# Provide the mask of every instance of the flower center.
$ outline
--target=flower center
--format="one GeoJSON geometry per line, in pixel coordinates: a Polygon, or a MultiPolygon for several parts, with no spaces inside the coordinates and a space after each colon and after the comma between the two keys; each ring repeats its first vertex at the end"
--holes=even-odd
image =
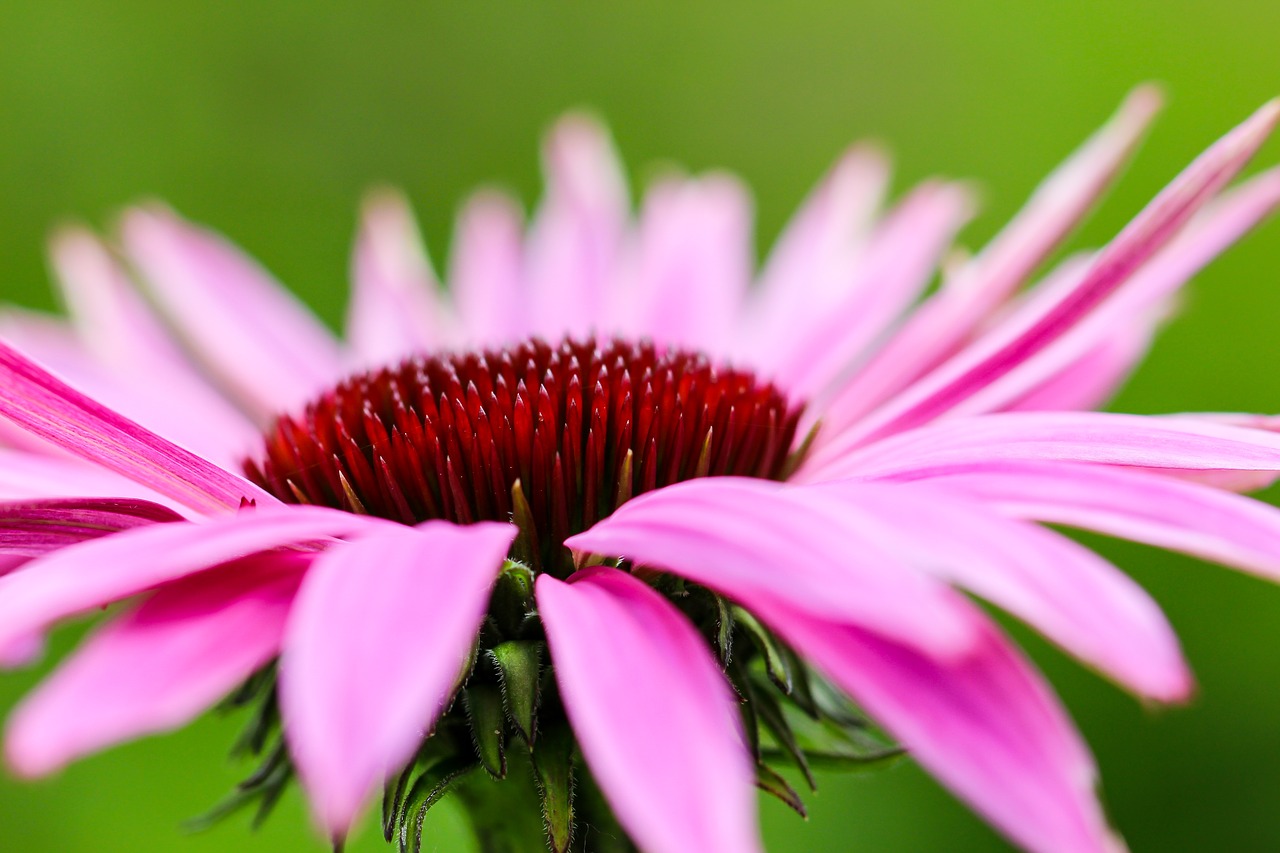
{"type": "Polygon", "coordinates": [[[244,463],[248,478],[286,502],[322,505],[414,524],[431,518],[466,523],[483,520],[516,520],[535,557],[544,563],[563,560],[563,539],[592,525],[631,497],[673,483],[702,476],[731,475],[778,479],[783,475],[800,413],[776,388],[743,371],[715,367],[699,353],[616,340],[566,340],[554,347],[535,339],[505,349],[414,356],[397,365],[351,377],[309,404],[299,416],[282,415],[267,432],[263,459],[244,463]]]}

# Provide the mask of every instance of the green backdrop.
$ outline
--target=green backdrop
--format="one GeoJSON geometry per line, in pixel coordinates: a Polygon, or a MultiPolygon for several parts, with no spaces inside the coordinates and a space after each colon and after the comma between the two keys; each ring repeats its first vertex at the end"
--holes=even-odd
{"type": "MultiPolygon", "coordinates": [[[[114,0],[5,0],[0,18],[0,298],[28,306],[51,307],[42,249],[50,225],[69,217],[106,225],[121,204],[154,195],[232,235],[333,322],[340,316],[355,205],[362,190],[377,181],[401,184],[412,195],[438,259],[446,246],[453,212],[467,187],[496,180],[531,202],[537,195],[536,141],[550,119],[566,108],[588,104],[609,120],[638,182],[662,160],[735,169],[755,188],[761,245],[767,245],[809,186],[849,140],[869,135],[887,140],[900,162],[900,186],[931,173],[976,177],[984,188],[986,211],[965,236],[976,243],[994,231],[1047,169],[1097,125],[1132,84],[1151,78],[1166,83],[1171,103],[1135,166],[1079,239],[1091,245],[1106,238],[1197,151],[1280,89],[1280,5],[1272,1],[1078,0],[1074,2],[646,3],[385,3],[114,0]]],[[[1019,631],[1055,682],[1098,754],[1113,816],[1136,850],[1280,850],[1280,589],[1170,555],[1098,542],[1165,604],[1200,678],[1200,695],[1189,708],[1147,709],[1019,631]]],[[[201,836],[182,836],[178,823],[214,802],[236,777],[222,757],[233,727],[209,718],[181,734],[140,743],[79,764],[55,780],[31,786],[0,779],[0,847],[8,851],[320,851],[295,795],[264,831],[251,836],[240,819],[201,836]]],[[[1145,412],[1187,409],[1280,410],[1274,327],[1280,319],[1280,227],[1271,223],[1201,276],[1178,319],[1116,407],[1145,412]]],[[[915,768],[907,765],[873,776],[824,778],[807,824],[768,801],[762,817],[771,851],[973,851],[1006,849],[1003,843],[915,768]]],[[[466,850],[454,812],[436,811],[430,850],[466,850]]],[[[0,680],[0,706],[8,707],[36,676],[28,672],[0,680]]],[[[381,849],[367,831],[353,849],[381,849]]],[[[1271,143],[1259,160],[1280,160],[1280,145],[1271,143]]]]}

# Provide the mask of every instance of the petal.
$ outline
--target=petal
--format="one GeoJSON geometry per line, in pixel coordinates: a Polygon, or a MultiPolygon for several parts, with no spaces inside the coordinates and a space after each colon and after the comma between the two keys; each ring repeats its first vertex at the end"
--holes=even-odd
{"type": "Polygon", "coordinates": [[[759,598],[780,599],[791,607],[829,619],[864,625],[942,655],[966,647],[970,626],[967,614],[957,614],[950,590],[907,565],[869,539],[832,508],[810,506],[781,485],[759,480],[719,477],[688,481],[651,492],[628,502],[587,531],[565,540],[577,552],[626,557],[638,563],[665,568],[749,606],[759,598]]]}
{"type": "Polygon", "coordinates": [[[878,405],[956,350],[1024,281],[1074,227],[1111,182],[1140,139],[1159,106],[1160,95],[1153,87],[1141,87],[1130,94],[1112,119],[1042,183],[1016,217],[972,262],[920,307],[903,328],[847,386],[824,414],[826,438],[819,437],[820,444],[840,433],[878,405]]]}
{"type": "Polygon", "coordinates": [[[164,506],[150,502],[117,498],[60,498],[35,501],[0,503],[0,553],[36,556],[79,542],[137,527],[182,520],[181,516],[164,506]]]}
{"type": "Polygon", "coordinates": [[[183,449],[71,388],[7,345],[0,343],[0,413],[30,432],[78,456],[109,469],[199,512],[216,513],[236,508],[244,499],[270,505],[279,501],[252,484],[183,449]]]}
{"type": "Polygon", "coordinates": [[[132,285],[108,250],[88,230],[67,227],[53,236],[49,251],[73,325],[89,357],[118,382],[129,395],[104,396],[95,385],[87,384],[72,376],[78,387],[129,416],[203,454],[212,454],[221,462],[233,463],[260,438],[256,426],[203,380],[132,285]]]}
{"type": "Polygon", "coordinates": [[[967,495],[1011,516],[1076,527],[1182,552],[1255,573],[1272,580],[1280,580],[1280,510],[1262,502],[1195,483],[1137,470],[1046,461],[985,464],[966,469],[954,469],[930,481],[967,495]]]}
{"type": "Polygon", "coordinates": [[[504,345],[529,335],[530,322],[525,291],[523,287],[523,223],[519,205],[505,193],[490,190],[479,192],[467,201],[458,219],[452,251],[449,281],[452,294],[469,340],[482,345],[504,345]]]}
{"type": "Polygon", "coordinates": [[[1009,410],[1028,411],[1096,410],[1105,406],[1129,377],[1149,350],[1158,326],[1165,316],[1165,309],[1134,317],[1126,326],[1114,330],[1110,336],[1056,372],[1041,380],[1032,388],[1002,408],[1009,410]]]}
{"type": "Polygon", "coordinates": [[[1272,130],[1280,114],[1280,101],[1269,103],[1201,155],[1167,187],[1096,257],[1076,288],[1054,308],[1024,325],[1004,325],[983,337],[832,441],[822,452],[833,452],[931,420],[991,383],[1048,346],[1085,317],[1120,286],[1159,249],[1243,167],[1272,130]]]}
{"type": "Polygon", "coordinates": [[[384,190],[372,195],[366,200],[352,264],[353,287],[347,321],[347,336],[360,367],[375,367],[397,362],[411,354],[440,344],[448,326],[441,322],[441,308],[437,298],[438,284],[407,200],[399,192],[384,190]]]}
{"type": "Polygon", "coordinates": [[[813,481],[849,478],[909,480],[938,475],[948,470],[1010,462],[1039,461],[1086,462],[1175,470],[1280,471],[1280,434],[1190,419],[1091,412],[1010,412],[953,420],[913,430],[873,444],[830,465],[807,468],[799,479],[813,481]]]}
{"type": "Polygon", "coordinates": [[[164,524],[152,525],[63,548],[0,579],[0,654],[44,631],[58,620],[97,608],[218,565],[259,552],[376,529],[393,527],[392,523],[319,507],[293,507],[251,510],[201,523],[164,524]]]}
{"type": "Polygon", "coordinates": [[[92,635],[77,652],[16,709],[8,727],[7,758],[13,769],[25,776],[47,775],[77,758],[123,740],[181,727],[228,693],[278,653],[286,615],[310,556],[281,554],[244,559],[215,571],[169,585],[92,635]]]}
{"type": "MultiPolygon", "coordinates": [[[[1160,306],[1167,303],[1191,277],[1280,206],[1280,168],[1262,173],[1218,200],[1193,221],[1182,234],[1143,266],[1124,286],[1075,326],[1034,355],[950,410],[953,415],[970,415],[996,410],[1015,401],[1087,358],[1110,347],[1120,349],[1121,366],[1129,362],[1134,351],[1142,352],[1146,346],[1133,346],[1135,338],[1140,344],[1149,334],[1144,318],[1159,313],[1160,306]]],[[[1006,322],[1012,327],[1024,327],[1061,308],[1061,298],[1052,297],[1044,306],[1035,299],[1006,322]]],[[[1104,370],[1114,372],[1114,364],[1103,364],[1104,370]]]]}
{"type": "Polygon", "coordinates": [[[963,659],[940,662],[913,649],[855,627],[825,623],[777,606],[757,614],[852,697],[911,752],[913,758],[1017,844],[1037,853],[1117,853],[1124,846],[1111,835],[1094,793],[1096,770],[1084,744],[1044,681],[995,628],[986,622],[981,642],[963,659]]]}
{"type": "Polygon", "coordinates": [[[813,318],[844,295],[885,196],[891,171],[885,154],[872,145],[861,144],[848,150],[812,192],[777,241],[766,262],[750,304],[750,330],[732,353],[739,358],[766,351],[761,341],[786,340],[803,318],[813,318]]]}
{"type": "Polygon", "coordinates": [[[715,174],[695,179],[667,179],[650,188],[645,197],[636,236],[633,281],[604,326],[632,338],[649,338],[658,343],[686,347],[705,352],[724,352],[730,332],[738,320],[751,277],[752,255],[751,233],[752,211],[748,193],[738,180],[727,175],[715,174]]]}
{"type": "Polygon", "coordinates": [[[547,190],[531,229],[528,248],[530,297],[534,333],[554,340],[567,333],[584,336],[600,326],[627,221],[628,206],[625,176],[607,133],[597,122],[583,115],[571,115],[560,120],[548,136],[544,150],[547,190]]]}
{"type": "Polygon", "coordinates": [[[122,221],[122,234],[129,257],[141,271],[154,297],[201,360],[255,415],[264,419],[301,404],[342,376],[343,371],[333,336],[289,293],[256,264],[217,235],[188,224],[162,207],[129,210],[122,221]]]}
{"type": "Polygon", "coordinates": [[[850,520],[898,558],[979,595],[1027,622],[1072,654],[1144,697],[1167,702],[1185,698],[1193,687],[1175,635],[1156,603],[1131,579],[1091,551],[1055,533],[987,511],[981,505],[932,486],[850,482],[802,489],[806,499],[838,506],[850,520]]]}
{"type": "Polygon", "coordinates": [[[788,327],[786,340],[776,342],[774,364],[779,384],[797,399],[813,399],[837,379],[896,321],[930,282],[937,264],[960,228],[971,217],[974,207],[972,194],[960,185],[930,182],[916,189],[877,227],[844,295],[800,327],[788,327]]]}
{"type": "Polygon", "coordinates": [[[484,523],[464,527],[437,521],[410,528],[400,526],[330,549],[315,561],[289,618],[280,670],[280,702],[290,749],[320,824],[336,837],[345,835],[372,792],[409,759],[450,700],[483,617],[490,592],[516,530],[509,524],[484,523]]]}
{"type": "Polygon", "coordinates": [[[129,479],[79,458],[56,453],[48,454],[0,448],[0,500],[19,500],[64,497],[68,496],[133,498],[161,503],[180,512],[191,513],[190,509],[129,479]]]}
{"type": "Polygon", "coordinates": [[[652,853],[696,851],[738,853],[762,850],[756,825],[752,770],[732,692],[699,634],[674,607],[644,583],[623,572],[599,567],[578,572],[566,583],[542,574],[536,584],[537,600],[565,709],[587,763],[619,820],[641,848],[652,853]]]}

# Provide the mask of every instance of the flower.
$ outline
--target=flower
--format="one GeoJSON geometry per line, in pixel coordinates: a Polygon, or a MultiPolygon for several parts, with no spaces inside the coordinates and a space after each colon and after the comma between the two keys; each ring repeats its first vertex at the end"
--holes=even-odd
{"type": "Polygon", "coordinates": [[[964,186],[928,181],[881,215],[888,168],[878,151],[856,146],[834,166],[775,246],[752,288],[746,194],[729,176],[663,179],[646,194],[635,222],[606,136],[585,118],[567,118],[549,136],[547,193],[527,231],[511,203],[490,192],[472,199],[459,221],[447,294],[438,287],[402,200],[382,193],[368,204],[356,247],[348,342],[334,339],[260,269],[216,237],[155,206],[125,214],[122,250],[151,300],[94,236],[64,231],[53,248],[71,322],[10,313],[0,351],[0,413],[7,417],[0,511],[0,657],[29,661],[52,624],[116,601],[130,600],[14,712],[6,740],[10,765],[34,777],[122,739],[180,726],[221,698],[255,711],[243,746],[266,758],[244,791],[268,808],[296,769],[321,828],[339,840],[387,780],[386,837],[416,845],[420,813],[452,786],[476,815],[481,838],[531,825],[555,851],[569,849],[575,824],[612,825],[595,793],[641,850],[755,851],[754,782],[799,805],[769,760],[869,760],[894,751],[867,731],[863,711],[934,775],[1017,844],[1034,851],[1105,851],[1120,847],[1096,799],[1094,761],[1045,681],[962,589],[994,603],[1139,696],[1164,703],[1186,698],[1193,682],[1159,607],[1113,565],[1037,521],[1100,531],[1280,578],[1280,511],[1237,494],[1280,473],[1280,437],[1250,416],[1150,417],[1090,412],[1128,374],[1182,283],[1280,203],[1280,169],[1224,190],[1278,121],[1273,102],[1204,152],[1103,250],[1071,256],[1020,292],[1121,167],[1158,105],[1144,88],[1038,189],[1022,212],[983,251],[947,264],[938,290],[924,292],[972,206],[964,186]]]}

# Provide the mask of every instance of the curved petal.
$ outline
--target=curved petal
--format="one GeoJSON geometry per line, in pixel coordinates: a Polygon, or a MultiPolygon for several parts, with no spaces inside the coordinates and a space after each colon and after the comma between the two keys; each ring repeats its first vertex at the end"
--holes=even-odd
{"type": "Polygon", "coordinates": [[[1271,580],[1280,580],[1280,510],[1265,503],[1199,484],[1137,470],[1047,461],[1025,461],[952,470],[929,482],[958,491],[1011,516],[1076,527],[1190,554],[1258,574],[1271,580]]]}
{"type": "MultiPolygon", "coordinates": [[[[81,228],[66,228],[55,234],[50,244],[50,255],[71,319],[80,340],[96,364],[105,366],[113,377],[142,399],[140,408],[120,410],[196,450],[232,463],[260,437],[256,426],[212,388],[192,366],[130,282],[114,258],[93,234],[81,228]]],[[[93,386],[80,385],[89,392],[97,396],[93,386]]],[[[98,397],[117,408],[114,399],[98,397]]]]}
{"type": "MultiPolygon", "coordinates": [[[[1119,349],[1121,356],[1146,349],[1142,341],[1150,336],[1148,317],[1159,311],[1191,277],[1280,206],[1280,167],[1260,174],[1216,201],[1186,227],[1183,233],[1138,270],[1124,286],[1081,321],[1050,344],[950,410],[949,416],[971,415],[997,410],[1019,399],[1098,350],[1119,349]]],[[[1006,321],[1015,326],[1026,323],[1028,318],[1058,310],[1057,302],[1042,307],[1033,301],[1022,316],[1016,314],[1006,321]]]]}
{"type": "Polygon", "coordinates": [[[420,350],[439,345],[448,325],[438,323],[441,309],[437,295],[439,287],[407,200],[398,192],[383,189],[366,199],[352,263],[353,286],[347,320],[347,337],[360,367],[376,367],[396,362],[420,350]]]}
{"type": "Polygon", "coordinates": [[[58,498],[73,495],[80,497],[129,498],[157,502],[188,515],[193,511],[182,504],[143,486],[114,472],[90,463],[80,458],[61,454],[47,454],[0,448],[0,501],[58,498]]]}
{"type": "Polygon", "coordinates": [[[76,455],[111,470],[201,513],[220,513],[239,507],[244,499],[269,505],[279,503],[275,498],[245,480],[164,439],[68,386],[14,349],[0,342],[0,414],[32,433],[76,455]]]}
{"type": "Polygon", "coordinates": [[[42,500],[0,503],[0,554],[16,554],[26,556],[37,556],[72,544],[142,526],[183,520],[181,516],[164,506],[146,501],[112,498],[58,498],[42,500]]]}
{"type": "Polygon", "coordinates": [[[756,827],[753,776],[732,693],[702,639],[679,611],[644,583],[621,571],[599,567],[578,572],[566,583],[542,574],[536,584],[537,601],[565,708],[587,763],[622,825],[643,849],[652,853],[745,853],[762,850],[756,827]]]}
{"type": "Polygon", "coordinates": [[[605,330],[637,338],[649,338],[660,344],[683,346],[708,353],[724,352],[727,339],[739,318],[751,278],[752,251],[751,240],[752,209],[748,193],[737,179],[721,173],[693,179],[667,179],[650,188],[645,196],[635,237],[634,262],[628,288],[619,290],[619,304],[612,309],[605,330]]]}
{"type": "Polygon", "coordinates": [[[973,502],[934,486],[851,482],[803,488],[804,498],[840,507],[851,525],[863,527],[863,533],[902,560],[971,591],[1024,620],[1057,644],[1140,695],[1160,701],[1185,700],[1193,686],[1175,634],[1156,603],[1128,576],[1091,551],[1051,531],[990,512],[973,502]]]}
{"type": "Polygon", "coordinates": [[[493,584],[516,530],[513,525],[490,523],[462,526],[436,520],[411,529],[398,525],[327,551],[314,562],[288,620],[280,669],[280,699],[286,738],[320,824],[335,836],[345,836],[370,794],[411,758],[435,719],[450,701],[462,667],[477,634],[493,584]]]}
{"type": "Polygon", "coordinates": [[[748,331],[739,340],[730,342],[735,359],[768,352],[762,342],[784,340],[804,321],[820,315],[846,293],[855,267],[883,202],[891,170],[886,155],[873,145],[859,144],[846,151],[804,202],[770,252],[748,306],[748,331]]]}
{"type": "Polygon", "coordinates": [[[1010,297],[1077,224],[1113,180],[1141,138],[1160,105],[1159,91],[1146,85],[1132,92],[1109,121],[1043,181],[1014,219],[938,293],[925,302],[824,413],[825,437],[819,436],[819,444],[831,439],[963,345],[986,318],[1010,297]]]}
{"type": "Polygon", "coordinates": [[[1265,105],[1253,116],[1209,148],[1168,185],[1106,248],[1099,252],[1075,289],[1047,312],[1016,324],[1004,324],[981,338],[834,439],[817,453],[831,454],[924,423],[950,409],[1038,353],[1082,320],[1127,280],[1151,256],[1170,241],[1188,220],[1239,172],[1271,132],[1280,114],[1280,100],[1265,105]]]}
{"type": "Polygon", "coordinates": [[[1148,352],[1159,324],[1165,318],[1166,310],[1162,308],[1145,316],[1133,317],[1123,328],[1113,329],[1113,334],[1065,366],[1039,380],[1035,385],[1002,408],[1006,410],[1025,411],[1095,410],[1104,407],[1130,376],[1148,352]]]}
{"type": "Polygon", "coordinates": [[[86,754],[126,739],[181,727],[224,696],[278,653],[285,618],[311,555],[273,554],[250,558],[168,586],[102,628],[16,709],[8,727],[6,751],[10,765],[24,776],[43,776],[86,754]]]}
{"type": "Polygon", "coordinates": [[[532,224],[528,246],[530,301],[534,333],[553,339],[566,334],[585,335],[598,328],[603,316],[629,214],[625,175],[605,129],[585,115],[571,115],[560,120],[548,136],[543,153],[547,185],[545,197],[532,224]]]}
{"type": "Polygon", "coordinates": [[[185,222],[166,209],[155,207],[128,211],[122,222],[122,236],[130,259],[140,269],[155,298],[205,365],[258,417],[265,419],[301,404],[343,375],[336,341],[305,307],[261,268],[220,237],[185,222]]]}
{"type": "Polygon", "coordinates": [[[1091,412],[1010,412],[954,420],[912,430],[863,448],[832,464],[804,469],[801,479],[811,482],[846,478],[911,480],[937,475],[951,469],[967,470],[980,465],[1022,461],[1088,462],[1173,470],[1280,471],[1280,434],[1179,417],[1159,417],[1091,412]]]}
{"type": "Polygon", "coordinates": [[[960,185],[929,181],[912,192],[885,219],[872,236],[843,296],[800,326],[786,329],[786,338],[767,348],[779,383],[795,398],[808,400],[819,397],[883,335],[931,281],[938,263],[961,227],[969,220],[975,207],[971,191],[960,185]]]}
{"type": "Polygon", "coordinates": [[[645,494],[627,503],[587,531],[566,539],[566,545],[580,552],[626,557],[638,563],[662,567],[750,606],[760,598],[779,599],[794,608],[824,618],[864,625],[938,654],[959,653],[971,638],[968,613],[957,613],[950,589],[905,564],[850,524],[832,507],[813,506],[779,483],[720,477],[688,481],[645,494]]]}
{"type": "Polygon", "coordinates": [[[850,626],[823,622],[778,605],[756,611],[774,630],[843,689],[904,746],[921,765],[1020,846],[1037,853],[1119,853],[1124,845],[1111,834],[1095,796],[1096,770],[1087,748],[1042,678],[985,619],[981,639],[964,658],[942,662],[873,633],[850,626]]]}
{"type": "Polygon", "coordinates": [[[267,550],[394,526],[390,522],[317,507],[293,507],[271,510],[253,510],[200,523],[178,523],[151,525],[64,548],[0,579],[0,655],[8,658],[12,649],[25,645],[58,620],[114,602],[212,567],[267,550]]]}
{"type": "Polygon", "coordinates": [[[458,219],[450,260],[449,285],[468,340],[483,345],[502,345],[528,335],[530,324],[526,293],[523,286],[524,260],[522,215],[519,205],[505,193],[489,190],[477,193],[467,201],[458,219]]]}

